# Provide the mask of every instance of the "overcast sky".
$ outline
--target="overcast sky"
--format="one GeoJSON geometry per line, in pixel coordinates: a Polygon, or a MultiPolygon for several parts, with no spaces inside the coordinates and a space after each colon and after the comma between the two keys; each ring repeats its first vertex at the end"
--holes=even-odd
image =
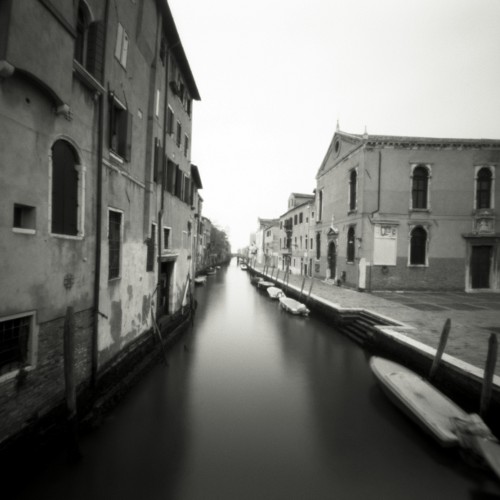
{"type": "Polygon", "coordinates": [[[234,250],[248,244],[249,234],[257,229],[257,217],[274,218],[286,212],[290,192],[312,193],[315,186],[315,175],[326,153],[338,120],[342,131],[355,133],[381,134],[463,138],[500,138],[500,0],[170,0],[169,4],[202,99],[194,104],[193,119],[192,162],[199,167],[203,185],[204,215],[227,231],[234,250]]]}

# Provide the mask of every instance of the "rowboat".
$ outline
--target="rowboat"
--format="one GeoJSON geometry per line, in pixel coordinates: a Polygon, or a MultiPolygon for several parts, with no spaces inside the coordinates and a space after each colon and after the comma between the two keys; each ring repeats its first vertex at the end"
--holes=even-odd
{"type": "Polygon", "coordinates": [[[403,366],[388,360],[375,356],[370,359],[370,366],[374,374],[380,383],[382,388],[392,401],[425,431],[438,441],[441,446],[446,447],[459,446],[459,440],[456,431],[455,419],[466,420],[468,414],[420,376],[403,366]]]}
{"type": "Polygon", "coordinates": [[[267,292],[270,298],[273,299],[279,299],[280,296],[285,296],[284,292],[280,289],[276,287],[272,286],[267,288],[267,292]]]}
{"type": "Polygon", "coordinates": [[[370,365],[382,388],[393,402],[423,429],[444,447],[458,446],[468,454],[472,455],[490,467],[500,479],[500,444],[480,416],[474,413],[468,414],[452,401],[420,376],[403,366],[389,360],[374,356],[370,360],[370,365]]]}
{"type": "Polygon", "coordinates": [[[308,316],[310,312],[308,308],[303,304],[299,302],[294,299],[288,297],[284,296],[279,297],[280,305],[283,309],[291,313],[292,314],[297,315],[308,316]]]}
{"type": "Polygon", "coordinates": [[[199,276],[195,278],[194,277],[194,281],[195,285],[196,285],[200,286],[205,284],[207,280],[207,277],[205,276],[199,276]]]}
{"type": "Polygon", "coordinates": [[[214,268],[210,267],[206,272],[207,275],[212,275],[216,274],[216,270],[214,268]]]}
{"type": "Polygon", "coordinates": [[[243,270],[247,270],[247,265],[245,264],[241,264],[240,269],[243,270]]]}

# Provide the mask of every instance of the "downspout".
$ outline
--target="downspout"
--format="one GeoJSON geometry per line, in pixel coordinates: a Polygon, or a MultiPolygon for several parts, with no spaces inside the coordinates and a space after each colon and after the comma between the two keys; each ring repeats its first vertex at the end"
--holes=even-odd
{"type": "MultiPolygon", "coordinates": [[[[98,125],[97,166],[96,219],[95,265],[94,294],[93,326],[92,337],[91,374],[91,388],[96,389],[97,383],[98,361],[98,347],[100,291],[101,267],[102,222],[102,199],[104,136],[105,131],[104,122],[104,100],[105,96],[101,93],[98,102],[98,125]]],[[[109,0],[106,0],[105,6],[104,23],[103,58],[102,77],[104,83],[105,80],[106,54],[109,11],[109,0]]]]}
{"type": "MultiPolygon", "coordinates": [[[[370,223],[374,226],[373,218],[374,214],[380,212],[381,190],[381,160],[382,162],[381,154],[381,150],[379,150],[378,155],[378,178],[377,201],[377,208],[373,211],[369,217],[370,223]]],[[[372,250],[372,265],[370,265],[369,286],[368,291],[371,291],[372,274],[373,262],[373,247],[372,250]]]]}

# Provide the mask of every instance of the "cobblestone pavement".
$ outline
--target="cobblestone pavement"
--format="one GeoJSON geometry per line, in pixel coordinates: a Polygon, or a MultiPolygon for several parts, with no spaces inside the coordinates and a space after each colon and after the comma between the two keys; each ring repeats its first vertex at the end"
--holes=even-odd
{"type": "MultiPolygon", "coordinates": [[[[485,365],[489,338],[492,333],[500,334],[500,294],[490,293],[442,292],[361,292],[338,286],[316,279],[306,278],[302,292],[307,296],[312,282],[313,282],[311,293],[337,304],[343,308],[361,308],[403,323],[406,327],[397,330],[413,339],[437,349],[442,329],[447,318],[451,319],[451,328],[445,353],[482,369],[485,365]]],[[[289,283],[302,288],[303,277],[297,275],[290,275],[289,283]]],[[[495,374],[500,375],[500,364],[497,359],[495,374]]],[[[283,271],[277,277],[283,279],[283,271]]],[[[276,270],[272,276],[276,278],[276,270]]],[[[262,273],[262,267],[258,268],[262,273]]]]}

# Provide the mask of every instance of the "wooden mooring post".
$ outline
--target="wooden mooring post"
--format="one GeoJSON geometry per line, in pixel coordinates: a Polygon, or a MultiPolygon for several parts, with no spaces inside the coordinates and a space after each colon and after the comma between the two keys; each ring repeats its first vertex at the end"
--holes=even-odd
{"type": "Polygon", "coordinates": [[[75,362],[75,327],[74,310],[72,306],[68,306],[66,312],[64,324],[63,339],[64,372],[66,408],[67,415],[66,419],[67,427],[67,446],[68,460],[75,461],[81,457],[78,440],[77,406],[76,397],[75,362]]]}
{"type": "Polygon", "coordinates": [[[489,338],[488,352],[483,379],[483,383],[480,406],[480,416],[483,417],[486,413],[488,411],[491,400],[494,373],[496,364],[498,345],[496,334],[492,333],[489,338]]]}
{"type": "Polygon", "coordinates": [[[308,302],[309,302],[313,286],[314,281],[315,280],[311,278],[311,283],[309,289],[308,296],[306,300],[306,306],[308,302]]]}
{"type": "Polygon", "coordinates": [[[300,292],[299,295],[298,301],[299,299],[299,302],[302,295],[306,279],[306,276],[304,276],[303,279],[300,292]]]}
{"type": "Polygon", "coordinates": [[[448,338],[451,326],[451,320],[449,317],[445,322],[442,331],[439,344],[431,367],[429,375],[429,380],[433,379],[441,361],[448,338]]]}

